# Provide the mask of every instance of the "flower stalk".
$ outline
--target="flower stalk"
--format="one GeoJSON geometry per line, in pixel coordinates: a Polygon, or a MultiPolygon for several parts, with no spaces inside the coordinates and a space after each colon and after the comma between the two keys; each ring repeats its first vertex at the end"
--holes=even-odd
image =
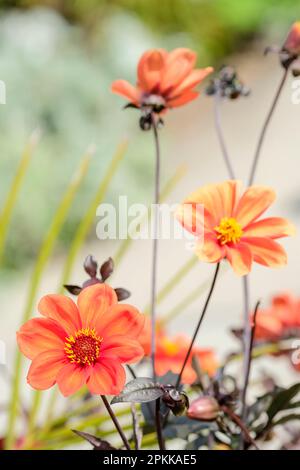
{"type": "Polygon", "coordinates": [[[131,448],[127,439],[110,405],[105,395],[101,395],[101,398],[103,402],[105,407],[109,414],[121,438],[125,447],[127,450],[131,450],[131,448]]]}
{"type": "Polygon", "coordinates": [[[195,330],[188,350],[186,355],[180,372],[177,379],[175,387],[178,388],[181,382],[182,376],[191,353],[194,344],[196,339],[203,320],[212,295],[213,293],[216,282],[218,276],[220,265],[220,263],[217,263],[214,274],[210,289],[208,294],[202,311],[197,325],[195,330]]]}
{"type": "Polygon", "coordinates": [[[152,262],[151,292],[151,357],[153,373],[153,378],[156,378],[155,366],[156,330],[156,302],[157,280],[157,261],[158,247],[159,225],[159,212],[158,208],[160,192],[160,149],[157,125],[153,112],[151,116],[155,147],[155,178],[154,201],[154,205],[155,209],[153,225],[153,239],[152,262]]]}

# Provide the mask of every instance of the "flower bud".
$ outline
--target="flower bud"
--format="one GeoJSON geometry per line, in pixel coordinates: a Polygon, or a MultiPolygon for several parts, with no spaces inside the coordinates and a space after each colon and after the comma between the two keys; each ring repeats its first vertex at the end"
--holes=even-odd
{"type": "Polygon", "coordinates": [[[298,21],[293,24],[284,43],[283,48],[283,49],[296,56],[300,55],[300,21],[298,21]]]}
{"type": "Polygon", "coordinates": [[[174,388],[175,389],[166,390],[162,398],[162,400],[166,406],[170,409],[175,416],[180,416],[184,414],[189,405],[189,401],[187,395],[183,393],[178,391],[174,388]]]}
{"type": "Polygon", "coordinates": [[[202,396],[193,401],[190,406],[187,413],[188,417],[192,419],[203,421],[211,421],[215,420],[218,416],[220,408],[218,403],[216,399],[210,396],[202,396]]]}

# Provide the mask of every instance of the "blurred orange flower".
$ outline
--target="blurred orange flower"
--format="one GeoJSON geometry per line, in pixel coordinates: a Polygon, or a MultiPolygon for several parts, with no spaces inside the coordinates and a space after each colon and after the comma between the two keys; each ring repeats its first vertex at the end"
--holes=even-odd
{"type": "Polygon", "coordinates": [[[83,290],[78,296],[77,305],[69,298],[63,295],[48,295],[42,298],[39,304],[39,312],[46,318],[39,318],[31,319],[22,326],[16,335],[21,352],[32,361],[27,378],[28,382],[34,389],[43,390],[50,388],[56,383],[64,397],[73,394],[86,384],[91,393],[103,395],[109,394],[114,395],[119,394],[123,389],[126,377],[123,363],[131,363],[139,361],[144,355],[143,349],[137,339],[144,325],[144,316],[131,305],[118,304],[116,293],[112,288],[105,284],[97,284],[83,290]]]}
{"type": "Polygon", "coordinates": [[[292,54],[296,56],[300,55],[300,21],[296,21],[292,26],[285,41],[283,46],[283,50],[287,51],[292,54]]]}
{"type": "Polygon", "coordinates": [[[284,293],[273,297],[270,308],[262,309],[257,312],[256,322],[255,337],[256,340],[269,341],[275,341],[287,336],[300,329],[300,300],[291,294],[289,293],[284,293]]]}
{"type": "MultiPolygon", "coordinates": [[[[167,335],[162,327],[158,324],[156,335],[156,348],[155,365],[157,375],[163,375],[170,371],[175,374],[179,374],[191,341],[187,336],[180,334],[172,337],[167,335]]],[[[196,380],[196,374],[192,366],[192,358],[195,357],[198,359],[201,370],[211,376],[214,375],[218,367],[218,362],[212,349],[207,348],[203,349],[194,347],[184,371],[182,379],[183,383],[190,384],[196,380]]],[[[139,339],[144,349],[145,355],[150,355],[151,349],[151,324],[149,319],[146,319],[144,328],[139,338],[139,339]]]]}
{"type": "Polygon", "coordinates": [[[198,240],[196,247],[196,253],[200,260],[216,264],[224,258],[228,260],[236,274],[245,275],[250,272],[253,261],[268,267],[278,267],[286,264],[287,258],[285,251],[275,240],[276,239],[294,234],[295,230],[293,225],[283,218],[273,217],[257,220],[265,212],[275,199],[275,193],[272,189],[262,186],[250,186],[241,196],[241,182],[230,180],[223,183],[206,185],[193,193],[179,206],[176,215],[183,227],[195,235],[198,240]]]}
{"type": "Polygon", "coordinates": [[[140,59],[137,68],[137,83],[135,87],[125,80],[118,80],[114,81],[111,87],[112,92],[118,94],[127,99],[130,103],[139,108],[146,107],[150,107],[153,111],[158,113],[167,108],[172,108],[181,106],[195,99],[199,94],[194,88],[200,83],[213,71],[213,67],[208,67],[201,69],[195,69],[197,54],[191,50],[184,48],[178,48],[169,53],[163,49],[152,49],[145,52],[140,59]]]}

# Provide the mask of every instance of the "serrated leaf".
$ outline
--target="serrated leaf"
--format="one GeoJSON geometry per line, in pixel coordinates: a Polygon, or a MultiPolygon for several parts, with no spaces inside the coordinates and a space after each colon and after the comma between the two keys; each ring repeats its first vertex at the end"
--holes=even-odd
{"type": "Polygon", "coordinates": [[[128,402],[133,403],[145,403],[153,401],[161,397],[164,393],[163,389],[159,383],[155,382],[150,378],[137,378],[127,383],[120,395],[114,397],[111,404],[128,402]]]}
{"type": "Polygon", "coordinates": [[[287,389],[285,389],[279,392],[278,393],[274,398],[267,411],[269,422],[271,422],[275,416],[279,411],[287,409],[290,405],[292,400],[300,391],[300,383],[297,383],[287,389]]]}

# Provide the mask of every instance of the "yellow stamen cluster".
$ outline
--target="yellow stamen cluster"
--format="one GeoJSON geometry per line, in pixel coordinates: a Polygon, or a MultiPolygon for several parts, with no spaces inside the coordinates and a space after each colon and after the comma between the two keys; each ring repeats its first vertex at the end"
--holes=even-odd
{"type": "Polygon", "coordinates": [[[220,224],[213,229],[217,232],[217,237],[221,245],[224,245],[228,243],[235,243],[239,242],[241,237],[242,237],[243,231],[240,224],[233,218],[222,218],[220,224]]]}
{"type": "Polygon", "coordinates": [[[99,356],[100,352],[100,347],[102,340],[96,333],[95,329],[85,328],[75,332],[77,333],[66,338],[65,347],[65,351],[68,358],[70,362],[83,365],[93,365],[96,361],[99,356]]]}

